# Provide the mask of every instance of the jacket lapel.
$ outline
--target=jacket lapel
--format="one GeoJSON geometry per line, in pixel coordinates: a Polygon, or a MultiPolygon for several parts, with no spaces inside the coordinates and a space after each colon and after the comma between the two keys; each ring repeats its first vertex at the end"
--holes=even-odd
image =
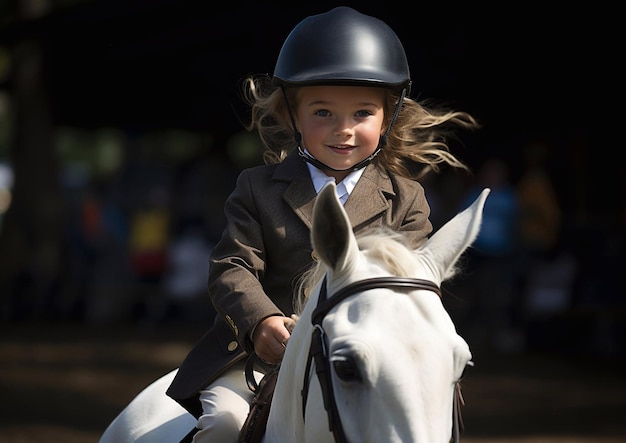
{"type": "Polygon", "coordinates": [[[344,207],[350,219],[353,228],[358,226],[373,218],[388,208],[388,196],[395,195],[391,182],[387,174],[382,171],[373,164],[369,164],[366,168],[347,201],[344,207]]]}
{"type": "Polygon", "coordinates": [[[283,199],[309,229],[312,225],[312,216],[316,193],[305,162],[294,149],[277,167],[272,178],[277,181],[290,183],[283,194],[283,199]]]}

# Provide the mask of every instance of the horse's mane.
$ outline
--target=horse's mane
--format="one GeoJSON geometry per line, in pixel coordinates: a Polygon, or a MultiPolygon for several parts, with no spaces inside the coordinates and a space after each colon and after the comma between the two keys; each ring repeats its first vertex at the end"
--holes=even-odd
{"type": "MultiPolygon", "coordinates": [[[[392,275],[402,277],[409,277],[414,273],[415,257],[412,250],[406,246],[406,238],[400,233],[384,227],[371,229],[357,237],[359,249],[366,254],[369,258],[382,264],[392,275]]],[[[316,260],[312,267],[302,275],[297,288],[297,296],[294,303],[294,310],[299,316],[309,296],[328,270],[326,265],[320,260],[316,260]]]]}

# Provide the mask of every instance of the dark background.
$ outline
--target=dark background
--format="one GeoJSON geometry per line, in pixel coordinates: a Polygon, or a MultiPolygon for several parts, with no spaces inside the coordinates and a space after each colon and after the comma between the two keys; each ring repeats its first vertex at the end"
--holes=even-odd
{"type": "MultiPolygon", "coordinates": [[[[248,113],[239,100],[240,80],[250,73],[271,73],[281,44],[292,27],[306,16],[323,12],[338,4],[327,2],[242,2],[218,3],[164,0],[113,0],[29,2],[0,1],[0,91],[7,100],[0,123],[0,164],[9,165],[14,174],[11,206],[0,217],[0,331],[7,378],[54,369],[62,377],[61,365],[107,365],[89,352],[86,357],[48,357],[54,348],[66,351],[78,340],[82,349],[99,345],[111,363],[129,367],[136,377],[121,388],[127,395],[108,402],[107,417],[90,424],[98,428],[141,387],[179,360],[173,358],[147,369],[136,361],[121,360],[114,347],[126,340],[148,340],[152,346],[169,333],[181,335],[183,349],[201,334],[213,314],[203,287],[186,299],[164,290],[168,274],[169,248],[190,231],[209,249],[223,229],[222,207],[239,169],[260,162],[256,152],[246,154],[239,136],[248,113]],[[141,274],[133,264],[130,231],[136,210],[158,204],[170,219],[160,270],[141,274]],[[113,170],[102,167],[102,144],[115,143],[122,159],[113,170]],[[86,222],[89,204],[97,203],[97,233],[86,222]],[[36,350],[32,357],[14,353],[22,346],[36,350]]],[[[558,378],[552,371],[541,384],[512,375],[513,386],[502,381],[528,361],[537,382],[543,365],[562,369],[578,359],[598,363],[600,374],[586,365],[566,377],[568,390],[584,385],[607,394],[578,411],[574,393],[568,399],[572,414],[596,407],[608,421],[625,406],[596,384],[586,383],[581,377],[613,377],[625,358],[626,295],[619,278],[625,260],[626,182],[620,151],[620,91],[617,11],[600,3],[549,7],[543,3],[477,4],[374,2],[343,3],[385,20],[403,40],[412,72],[414,98],[429,98],[475,115],[483,126],[479,132],[461,134],[462,143],[454,144],[454,152],[476,172],[490,159],[504,160],[514,186],[523,175],[525,147],[539,143],[547,149],[545,166],[555,190],[562,221],[558,245],[546,255],[546,263],[563,253],[575,261],[575,274],[560,282],[568,295],[566,304],[551,313],[528,311],[523,299],[530,269],[518,268],[516,329],[522,340],[496,347],[487,337],[484,317],[468,315],[490,301],[459,303],[458,299],[472,298],[473,279],[461,279],[448,288],[454,321],[479,357],[496,357],[491,371],[477,373],[482,392],[497,398],[497,390],[524,398],[529,412],[537,402],[544,404],[543,415],[554,413],[540,394],[558,378]],[[519,382],[538,387],[535,395],[518,391],[519,382]],[[502,384],[488,385],[491,377],[499,377],[502,384]]],[[[432,206],[435,228],[455,213],[475,178],[444,170],[443,178],[424,182],[432,206]],[[441,190],[452,181],[447,198],[442,200],[441,190]]],[[[474,423],[488,435],[486,419],[505,406],[488,398],[475,409],[474,423]]],[[[541,427],[540,418],[528,415],[537,424],[509,423],[520,431],[558,433],[560,428],[541,427]]],[[[13,399],[38,393],[28,390],[33,380],[22,379],[9,387],[13,399]]],[[[28,400],[13,417],[28,423],[28,400]]],[[[580,424],[579,431],[593,435],[594,427],[580,424]]],[[[590,395],[581,387],[577,395],[590,395]]]]}

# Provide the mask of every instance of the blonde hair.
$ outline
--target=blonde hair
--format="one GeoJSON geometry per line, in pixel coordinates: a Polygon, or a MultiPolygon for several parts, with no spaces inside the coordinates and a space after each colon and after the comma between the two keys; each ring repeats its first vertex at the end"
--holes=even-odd
{"type": "MultiPolygon", "coordinates": [[[[447,110],[425,101],[420,102],[406,97],[396,119],[387,136],[387,142],[375,160],[384,168],[399,175],[413,179],[421,179],[430,171],[439,172],[442,164],[467,170],[467,166],[450,152],[449,140],[456,139],[455,129],[475,129],[479,127],[478,122],[469,114],[465,112],[447,110]]],[[[287,103],[293,107],[297,106],[297,87],[285,88],[286,100],[280,88],[272,84],[271,78],[267,75],[254,75],[244,79],[243,92],[244,101],[251,106],[250,122],[245,127],[250,131],[256,129],[265,148],[263,158],[266,164],[281,162],[297,146],[287,103]]],[[[400,98],[399,94],[387,89],[385,108],[385,125],[389,124],[397,103],[400,98]]]]}

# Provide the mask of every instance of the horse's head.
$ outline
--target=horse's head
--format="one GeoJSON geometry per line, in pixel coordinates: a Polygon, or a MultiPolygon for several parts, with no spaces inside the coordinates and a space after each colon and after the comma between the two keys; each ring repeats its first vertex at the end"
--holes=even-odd
{"type": "MultiPolygon", "coordinates": [[[[295,423],[287,438],[297,441],[335,441],[329,430],[329,420],[337,441],[366,442],[448,442],[453,432],[454,393],[463,370],[471,358],[468,345],[458,334],[440,299],[439,284],[454,274],[457,260],[478,234],[483,206],[489,190],[485,190],[474,204],[450,221],[417,250],[405,248],[398,235],[380,231],[358,239],[354,235],[348,218],[335,193],[335,186],[331,183],[320,192],[315,205],[311,239],[313,247],[326,274],[311,294],[287,348],[271,412],[295,423]],[[295,398],[302,392],[304,396],[299,405],[295,398]]],[[[276,432],[269,421],[268,436],[276,432]]]]}

